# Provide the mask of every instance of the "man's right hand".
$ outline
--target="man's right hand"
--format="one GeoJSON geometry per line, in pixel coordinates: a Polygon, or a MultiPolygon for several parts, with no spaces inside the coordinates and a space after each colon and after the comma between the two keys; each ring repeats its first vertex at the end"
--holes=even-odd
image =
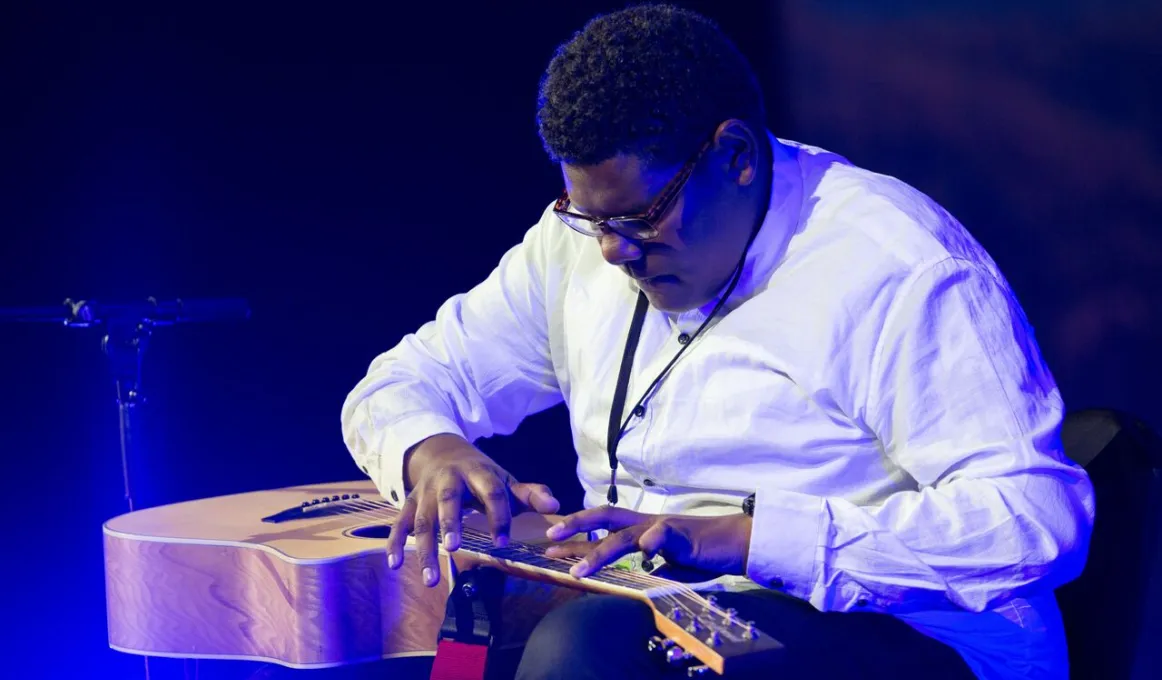
{"type": "Polygon", "coordinates": [[[510,497],[519,503],[521,512],[527,509],[542,513],[553,513],[559,511],[559,503],[545,485],[520,482],[462,437],[451,434],[439,434],[424,440],[410,450],[405,458],[405,482],[410,489],[387,541],[387,560],[390,568],[397,569],[402,565],[407,535],[414,533],[417,557],[421,562],[424,583],[430,587],[440,582],[437,542],[442,535],[445,550],[454,551],[460,547],[462,509],[466,505],[483,511],[487,516],[494,544],[500,548],[507,544],[512,516],[510,497]]]}

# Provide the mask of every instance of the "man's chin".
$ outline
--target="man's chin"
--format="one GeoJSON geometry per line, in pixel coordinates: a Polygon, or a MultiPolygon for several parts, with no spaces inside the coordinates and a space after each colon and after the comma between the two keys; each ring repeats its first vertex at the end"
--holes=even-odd
{"type": "Polygon", "coordinates": [[[700,306],[697,300],[692,300],[688,292],[676,287],[667,290],[651,289],[643,286],[641,289],[652,307],[661,311],[671,313],[679,313],[691,310],[700,306]]]}

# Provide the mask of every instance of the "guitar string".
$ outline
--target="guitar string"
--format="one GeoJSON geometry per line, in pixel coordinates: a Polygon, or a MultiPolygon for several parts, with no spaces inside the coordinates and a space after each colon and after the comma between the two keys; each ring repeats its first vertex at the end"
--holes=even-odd
{"type": "MultiPolygon", "coordinates": [[[[680,611],[692,621],[698,621],[709,626],[711,631],[729,632],[732,627],[747,628],[746,639],[758,639],[752,622],[739,619],[734,612],[722,609],[713,601],[685,584],[651,575],[634,572],[619,572],[599,571],[593,575],[579,579],[623,587],[645,594],[651,601],[668,604],[671,611],[680,611]],[[650,590],[662,591],[651,595],[650,590]],[[714,620],[716,615],[721,621],[714,620]]],[[[563,570],[548,569],[543,565],[496,553],[502,551],[510,552],[524,550],[533,557],[553,563],[571,565],[576,564],[581,558],[553,558],[545,556],[542,547],[517,541],[507,548],[499,549],[492,545],[492,536],[466,526],[462,531],[464,538],[462,545],[467,551],[488,555],[516,564],[558,573],[563,570]]],[[[389,521],[394,520],[399,511],[382,501],[383,505],[372,505],[373,515],[389,521]]],[[[678,619],[668,618],[677,624],[678,619]]],[[[696,633],[687,627],[687,632],[696,633]]]]}
{"type": "MultiPolygon", "coordinates": [[[[664,591],[650,598],[667,603],[673,608],[682,610],[694,618],[695,614],[692,608],[682,601],[682,595],[704,602],[708,614],[718,613],[729,620],[727,613],[717,609],[692,589],[682,584],[652,576],[633,572],[616,573],[600,572],[585,578],[604,584],[628,588],[637,592],[645,592],[652,588],[660,588],[664,591]]],[[[470,551],[485,554],[517,564],[552,572],[560,573],[565,570],[548,568],[552,566],[575,565],[581,558],[552,558],[543,554],[543,548],[518,541],[506,548],[499,549],[492,545],[490,536],[469,528],[462,530],[464,547],[470,551]],[[510,553],[523,551],[542,563],[518,559],[518,555],[510,553]],[[501,551],[508,551],[511,555],[497,554],[501,551]]],[[[390,521],[398,515],[398,511],[384,501],[365,501],[358,502],[363,510],[371,511],[372,515],[390,521]]]]}
{"type": "MultiPolygon", "coordinates": [[[[645,574],[633,572],[626,572],[617,576],[619,580],[629,580],[634,586],[651,587],[671,587],[678,585],[674,582],[645,574]]],[[[462,532],[467,539],[474,540],[477,544],[475,552],[490,553],[494,551],[507,549],[499,549],[492,545],[490,536],[470,528],[466,528],[462,532]]],[[[554,558],[543,554],[543,549],[537,550],[532,545],[517,541],[518,546],[510,549],[517,550],[523,548],[529,551],[533,556],[551,562],[559,562],[573,565],[580,561],[580,558],[554,558]]],[[[367,509],[385,519],[393,519],[399,512],[388,505],[378,505],[368,501],[367,509]]],[[[535,567],[542,565],[529,564],[535,567]]]]}
{"type": "MultiPolygon", "coordinates": [[[[716,607],[689,586],[650,575],[633,572],[598,572],[583,579],[626,588],[647,594],[650,588],[662,588],[662,592],[650,598],[666,603],[673,609],[681,610],[692,619],[698,618],[693,607],[684,602],[682,596],[702,602],[707,614],[719,614],[724,620],[736,623],[728,613],[716,607]]],[[[510,553],[525,550],[532,556],[557,566],[577,564],[581,558],[552,558],[543,554],[543,548],[518,541],[505,548],[494,547],[490,536],[466,526],[462,531],[462,544],[468,551],[484,554],[513,563],[557,573],[563,573],[545,565],[517,559],[510,553]],[[509,556],[495,554],[502,551],[508,552],[509,556]]],[[[392,521],[399,512],[389,506],[373,506],[372,516],[392,521]]]]}
{"type": "MultiPolygon", "coordinates": [[[[693,619],[697,618],[693,607],[685,603],[682,596],[702,603],[706,615],[716,614],[726,622],[741,625],[741,621],[735,619],[732,613],[722,609],[689,586],[648,574],[629,572],[615,574],[599,571],[585,579],[616,586],[625,587],[642,592],[652,588],[662,589],[662,593],[656,597],[676,609],[682,610],[693,619]]],[[[510,548],[498,549],[492,546],[491,536],[465,526],[462,536],[479,544],[475,549],[467,546],[470,551],[486,554],[529,567],[560,573],[545,566],[490,554],[499,550],[525,550],[532,556],[550,563],[576,564],[580,558],[552,558],[543,554],[543,548],[517,541],[510,548]]],[[[341,514],[368,514],[377,519],[394,520],[399,511],[386,502],[360,498],[343,501],[348,504],[340,509],[355,508],[355,513],[344,512],[341,514]]],[[[344,528],[356,528],[357,523],[344,528]]]]}

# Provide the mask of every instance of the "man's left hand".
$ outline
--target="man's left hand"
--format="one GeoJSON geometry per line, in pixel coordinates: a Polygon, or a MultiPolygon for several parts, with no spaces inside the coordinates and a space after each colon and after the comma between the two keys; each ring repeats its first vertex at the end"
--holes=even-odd
{"type": "Polygon", "coordinates": [[[660,554],[669,563],[726,574],[745,574],[749,548],[752,518],[742,513],[715,517],[704,517],[669,515],[650,515],[612,506],[602,506],[581,511],[567,516],[547,531],[548,538],[559,542],[582,532],[604,529],[610,531],[607,537],[595,543],[577,541],[549,547],[546,551],[548,557],[583,557],[569,572],[579,579],[588,575],[628,554],[639,551],[650,557],[660,554]]]}

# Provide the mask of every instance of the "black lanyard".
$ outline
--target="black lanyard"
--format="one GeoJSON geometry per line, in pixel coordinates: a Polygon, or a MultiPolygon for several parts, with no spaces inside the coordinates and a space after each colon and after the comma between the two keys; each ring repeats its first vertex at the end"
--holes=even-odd
{"type": "Polygon", "coordinates": [[[619,441],[629,421],[628,418],[619,428],[619,419],[623,412],[634,355],[639,341],[642,328],[649,303],[644,293],[639,290],[638,297],[624,351],[614,394],[608,425],[607,449],[611,471],[611,480],[607,500],[612,506],[617,504],[616,477],[617,461],[616,452],[619,441]]]}
{"type": "Polygon", "coordinates": [[[618,500],[616,484],[616,473],[618,465],[616,454],[619,441],[638,407],[651,395],[686,349],[690,347],[720,310],[740,280],[747,252],[758,231],[761,221],[752,232],[727,289],[701,325],[649,385],[620,426],[618,422],[623,412],[634,355],[639,341],[649,303],[644,293],[640,291],[626,342],[610,412],[607,439],[607,450],[611,474],[607,500],[610,505],[616,505],[618,500]]]}

